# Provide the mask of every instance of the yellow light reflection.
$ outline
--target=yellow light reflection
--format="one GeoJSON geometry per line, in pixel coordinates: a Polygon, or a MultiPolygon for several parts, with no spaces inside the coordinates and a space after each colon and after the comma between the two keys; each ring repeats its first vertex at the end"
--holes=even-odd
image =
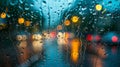
{"type": "Polygon", "coordinates": [[[101,11],[102,9],[102,5],[98,4],[95,6],[95,7],[97,11],[101,11]]]}
{"type": "Polygon", "coordinates": [[[30,26],[31,22],[29,21],[25,21],[24,25],[26,26],[30,26]]]}
{"type": "Polygon", "coordinates": [[[38,34],[33,34],[32,37],[32,41],[33,51],[36,53],[38,53],[42,51],[43,45],[42,35],[38,34]]]}
{"type": "Polygon", "coordinates": [[[18,22],[19,24],[23,24],[25,20],[23,19],[25,18],[18,18],[18,22]]]}
{"type": "Polygon", "coordinates": [[[76,38],[72,40],[71,43],[71,57],[72,61],[76,63],[77,62],[79,58],[79,54],[81,43],[79,39],[80,38],[76,38]]]}
{"type": "Polygon", "coordinates": [[[77,23],[79,21],[79,17],[77,16],[73,16],[71,19],[73,23],[77,23]]]}
{"type": "Polygon", "coordinates": [[[67,19],[64,23],[64,25],[69,26],[70,25],[70,21],[68,20],[67,19]]]}
{"type": "Polygon", "coordinates": [[[6,13],[4,12],[2,12],[0,16],[0,17],[4,19],[5,17],[6,19],[6,13]]]}
{"type": "Polygon", "coordinates": [[[65,39],[68,39],[70,36],[71,35],[67,32],[65,32],[64,35],[65,35],[65,39]]]}
{"type": "Polygon", "coordinates": [[[71,52],[71,57],[72,61],[77,62],[79,57],[79,53],[77,52],[73,52],[72,54],[71,52]]]}

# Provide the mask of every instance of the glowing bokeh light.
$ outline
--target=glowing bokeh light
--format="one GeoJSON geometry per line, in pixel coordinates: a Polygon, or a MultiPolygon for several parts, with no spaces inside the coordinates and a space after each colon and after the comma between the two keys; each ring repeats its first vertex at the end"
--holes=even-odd
{"type": "Polygon", "coordinates": [[[18,22],[19,24],[23,24],[25,20],[23,19],[25,18],[18,18],[18,22]]]}
{"type": "Polygon", "coordinates": [[[33,34],[32,37],[32,39],[37,40],[41,40],[42,39],[42,35],[38,34],[33,34]]]}
{"type": "Polygon", "coordinates": [[[118,42],[118,37],[117,36],[113,36],[112,38],[112,42],[118,42]]]}
{"type": "Polygon", "coordinates": [[[92,41],[93,40],[93,36],[90,34],[88,34],[86,38],[87,41],[92,41]]]}
{"type": "Polygon", "coordinates": [[[95,38],[96,41],[100,41],[101,37],[98,35],[96,35],[95,38]]]}
{"type": "Polygon", "coordinates": [[[25,21],[24,25],[26,26],[30,26],[31,22],[29,21],[25,21]]]}
{"type": "Polygon", "coordinates": [[[22,40],[22,36],[21,35],[17,35],[17,37],[16,37],[18,41],[21,41],[22,40]]]}
{"type": "Polygon", "coordinates": [[[65,39],[68,39],[70,37],[70,33],[66,32],[63,34],[65,35],[65,39]]]}
{"type": "Polygon", "coordinates": [[[64,25],[69,26],[70,25],[70,21],[68,20],[67,19],[64,23],[64,25]]]}
{"type": "Polygon", "coordinates": [[[73,52],[71,55],[71,59],[76,63],[77,62],[79,57],[79,53],[77,52],[73,52]]]}
{"type": "Polygon", "coordinates": [[[95,7],[97,11],[101,11],[102,9],[102,5],[98,4],[95,6],[95,7]]]}
{"type": "Polygon", "coordinates": [[[50,35],[51,38],[56,38],[56,32],[51,32],[50,35]]]}
{"type": "Polygon", "coordinates": [[[58,25],[57,28],[57,30],[62,30],[62,25],[58,25]]]}
{"type": "Polygon", "coordinates": [[[0,16],[2,19],[6,18],[6,13],[4,12],[2,12],[0,16]]]}
{"type": "Polygon", "coordinates": [[[73,23],[77,23],[79,21],[79,17],[77,16],[73,16],[71,19],[73,23]]]}
{"type": "Polygon", "coordinates": [[[71,59],[74,60],[72,61],[76,63],[78,61],[80,48],[81,44],[80,40],[78,39],[80,38],[76,38],[72,40],[71,43],[71,59]]]}

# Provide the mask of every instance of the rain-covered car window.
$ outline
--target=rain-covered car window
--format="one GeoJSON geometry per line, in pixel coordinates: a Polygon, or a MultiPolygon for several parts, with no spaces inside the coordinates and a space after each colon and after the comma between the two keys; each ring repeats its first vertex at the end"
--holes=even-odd
{"type": "Polygon", "coordinates": [[[120,7],[120,0],[1,0],[0,3],[0,67],[120,67],[120,51],[119,47],[120,39],[120,7]]]}

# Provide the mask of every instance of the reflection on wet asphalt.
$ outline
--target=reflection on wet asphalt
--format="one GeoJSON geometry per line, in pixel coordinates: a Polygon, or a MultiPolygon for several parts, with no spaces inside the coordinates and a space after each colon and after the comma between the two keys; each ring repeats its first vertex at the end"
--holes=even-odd
{"type": "Polygon", "coordinates": [[[61,51],[59,51],[57,41],[55,40],[46,40],[45,44],[44,45],[45,52],[43,53],[45,53],[44,56],[44,58],[45,56],[44,61],[40,61],[38,62],[34,65],[31,67],[70,67],[68,63],[67,64],[63,58],[63,55],[61,51]]]}
{"type": "MultiPolygon", "coordinates": [[[[60,51],[60,49],[58,47],[60,46],[58,45],[56,40],[45,40],[44,48],[45,50],[44,51],[44,55],[42,56],[44,56],[43,60],[40,60],[30,67],[78,67],[80,66],[75,66],[75,65],[70,63],[70,59],[69,61],[67,60],[66,60],[68,57],[67,55],[67,58],[65,56],[64,52],[60,51]]],[[[111,49],[108,47],[107,47],[104,49],[108,52],[106,52],[107,54],[107,58],[103,59],[102,62],[102,67],[115,67],[113,66],[118,67],[119,67],[119,65],[120,61],[119,63],[120,57],[119,59],[120,55],[119,56],[120,52],[120,48],[119,50],[118,48],[116,53],[112,53],[111,49]]],[[[98,64],[99,66],[99,62],[97,65],[93,63],[93,64],[91,65],[88,64],[91,63],[90,61],[90,59],[93,59],[93,60],[93,61],[91,60],[93,62],[94,62],[94,61],[94,59],[99,58],[95,61],[96,62],[102,61],[98,59],[100,59],[97,55],[92,56],[94,55],[87,53],[85,55],[85,61],[84,59],[82,67],[99,67],[98,64]]],[[[79,63],[78,65],[80,65],[79,63]]]]}

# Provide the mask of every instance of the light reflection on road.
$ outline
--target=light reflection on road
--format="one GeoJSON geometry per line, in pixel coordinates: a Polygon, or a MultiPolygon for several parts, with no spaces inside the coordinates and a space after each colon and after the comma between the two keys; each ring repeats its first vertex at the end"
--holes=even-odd
{"type": "Polygon", "coordinates": [[[57,42],[56,40],[46,40],[44,46],[45,51],[44,49],[45,53],[44,51],[45,54],[44,55],[45,57],[43,63],[42,61],[36,62],[38,63],[33,66],[34,67],[70,67],[69,64],[64,61],[62,52],[60,51],[58,47],[57,42]]]}

